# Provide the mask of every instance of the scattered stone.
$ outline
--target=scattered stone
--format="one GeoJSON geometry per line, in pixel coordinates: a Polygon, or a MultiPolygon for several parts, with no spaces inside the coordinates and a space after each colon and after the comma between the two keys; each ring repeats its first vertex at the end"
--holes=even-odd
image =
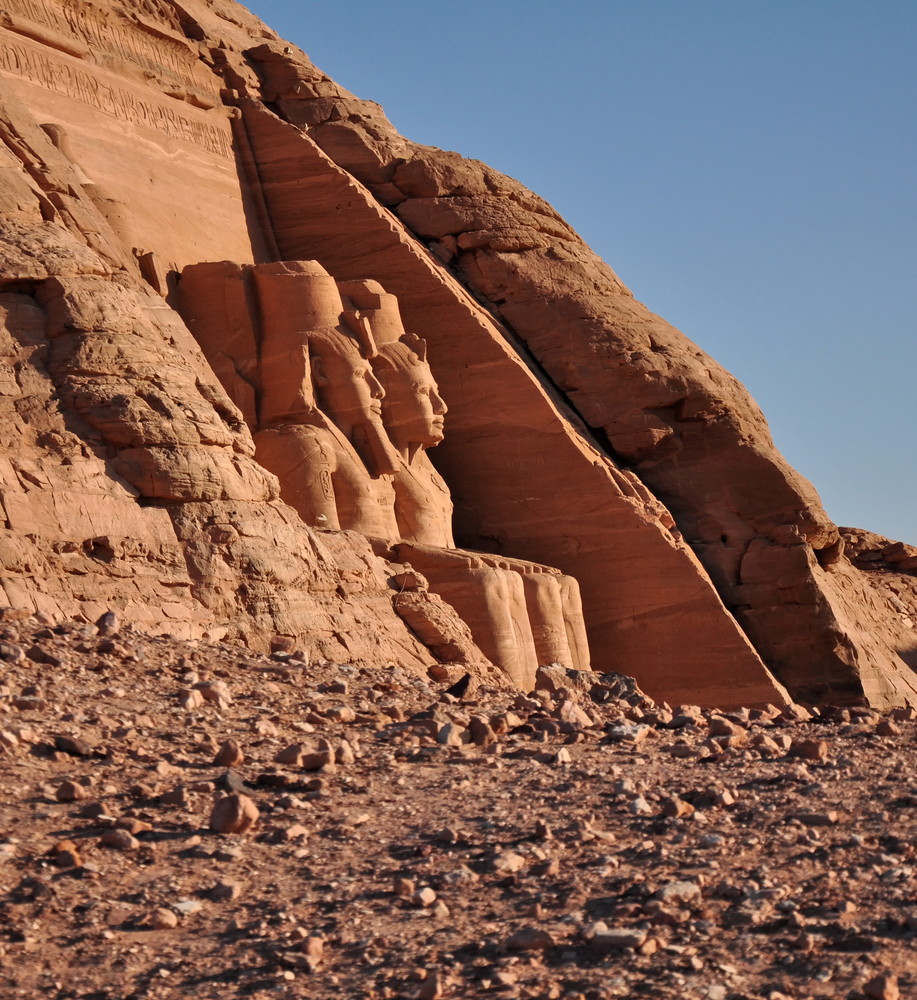
{"type": "Polygon", "coordinates": [[[603,922],[599,922],[590,929],[587,938],[591,950],[597,954],[601,954],[628,949],[633,950],[639,948],[646,942],[648,935],[646,931],[638,928],[608,928],[603,922]]]}
{"type": "Polygon", "coordinates": [[[228,770],[216,780],[216,786],[220,789],[226,792],[244,794],[251,791],[244,781],[241,775],[234,771],[228,770]]]}
{"type": "Polygon", "coordinates": [[[496,740],[496,734],[486,718],[479,715],[472,715],[469,720],[468,727],[469,736],[472,743],[479,747],[485,746],[492,743],[496,740]]]}
{"type": "Polygon", "coordinates": [[[669,818],[683,818],[688,817],[694,814],[695,808],[692,804],[677,797],[670,797],[662,800],[661,806],[663,815],[669,818]]]}
{"type": "Polygon", "coordinates": [[[153,911],[149,918],[149,925],[156,930],[162,930],[173,929],[178,926],[179,920],[178,916],[172,909],[161,907],[153,911]]]}
{"type": "Polygon", "coordinates": [[[58,843],[52,848],[51,855],[52,862],[58,867],[64,869],[77,867],[81,866],[83,862],[76,843],[71,840],[65,840],[58,843]]]}
{"type": "Polygon", "coordinates": [[[646,799],[641,795],[636,795],[627,805],[627,811],[635,815],[650,815],[653,811],[652,807],[646,799]]]}
{"type": "Polygon", "coordinates": [[[437,897],[435,891],[429,887],[424,887],[415,892],[412,898],[414,905],[420,907],[429,907],[436,901],[437,897]]]}
{"type": "Polygon", "coordinates": [[[827,761],[829,754],[828,744],[823,740],[813,740],[802,739],[793,741],[790,747],[789,754],[792,757],[819,762],[827,761]]]}
{"type": "Polygon", "coordinates": [[[241,883],[234,881],[220,881],[211,889],[209,894],[211,899],[218,902],[225,902],[234,901],[239,898],[242,892],[242,887],[241,883]]]}
{"type": "Polygon", "coordinates": [[[308,935],[303,941],[299,948],[301,956],[305,959],[307,970],[314,973],[318,970],[324,957],[325,940],[317,935],[308,935]]]}
{"type": "Polygon", "coordinates": [[[152,830],[152,824],[148,822],[132,816],[124,816],[116,819],[114,823],[115,828],[124,830],[133,835],[137,835],[152,830]]]}
{"type": "Polygon", "coordinates": [[[85,786],[77,782],[70,780],[65,780],[56,788],[55,795],[58,802],[72,802],[85,799],[88,795],[88,791],[85,786]]]}
{"type": "Polygon", "coordinates": [[[505,946],[509,951],[542,951],[554,947],[555,941],[551,934],[541,928],[531,927],[521,927],[514,932],[506,939],[505,946]]]}
{"type": "Polygon", "coordinates": [[[260,813],[254,801],[246,795],[238,794],[231,794],[221,798],[216,802],[210,815],[209,826],[212,831],[222,834],[240,834],[248,832],[259,820],[260,813]]]}
{"type": "Polygon", "coordinates": [[[204,703],[204,698],[200,691],[192,689],[183,689],[178,692],[178,698],[180,706],[183,710],[191,712],[203,707],[204,703]]]}
{"type": "Polygon", "coordinates": [[[228,739],[221,746],[214,759],[214,765],[229,768],[234,768],[240,766],[245,760],[243,752],[238,742],[233,739],[228,739]]]}
{"type": "Polygon", "coordinates": [[[630,743],[634,745],[639,745],[648,737],[651,731],[649,726],[634,724],[618,724],[607,726],[605,732],[605,738],[610,742],[621,742],[630,743]]]}
{"type": "Polygon", "coordinates": [[[463,745],[466,731],[463,727],[452,722],[443,725],[438,731],[436,735],[437,743],[444,746],[453,746],[458,747],[463,745]]]}
{"type": "MultiPolygon", "coordinates": [[[[264,656],[201,645],[163,669],[153,641],[131,637],[141,665],[125,684],[118,708],[96,704],[120,689],[122,654],[73,653],[60,676],[20,677],[6,664],[0,678],[0,708],[17,696],[56,699],[26,726],[4,722],[12,738],[0,739],[5,793],[22,807],[0,832],[5,948],[27,957],[33,941],[76,938],[90,959],[124,954],[131,970],[179,983],[182,961],[208,975],[217,967],[254,969],[251,988],[310,992],[300,980],[321,969],[321,994],[409,997],[425,985],[445,995],[504,996],[523,1000],[632,994],[638,982],[652,992],[778,997],[805,962],[825,995],[893,998],[893,985],[863,986],[882,966],[896,968],[907,995],[906,966],[895,967],[898,944],[917,930],[908,890],[914,874],[909,819],[917,800],[907,777],[904,745],[875,737],[883,718],[858,708],[821,712],[816,722],[794,723],[749,711],[712,712],[606,697],[604,688],[584,706],[595,726],[581,727],[568,708],[588,697],[576,687],[517,696],[478,685],[459,707],[401,667],[322,667],[296,673],[295,682],[265,686],[264,656]],[[221,720],[211,710],[175,718],[174,677],[193,684],[224,675],[237,697],[221,720]],[[261,815],[248,840],[199,836],[211,812],[232,796],[247,798],[261,815]],[[334,777],[270,763],[278,748],[293,746],[339,765],[334,777]],[[318,739],[332,730],[326,699],[346,686],[355,714],[345,739],[318,739]],[[745,745],[702,762],[696,748],[707,735],[748,727],[745,745]],[[815,734],[826,744],[835,762],[769,759],[815,734]],[[647,726],[649,741],[601,745],[604,725],[647,726]],[[253,793],[229,759],[211,762],[232,741],[251,758],[253,793]],[[445,753],[435,738],[447,724],[465,730],[462,752],[445,753]],[[746,949],[761,934],[768,935],[768,973],[748,963],[746,949]],[[55,733],[93,745],[89,758],[59,750],[55,733]],[[137,936],[134,930],[173,931],[182,927],[181,960],[173,934],[137,936]],[[686,765],[668,755],[679,744],[691,754],[686,765]],[[595,914],[605,921],[574,931],[595,914]],[[680,713],[694,721],[672,728],[680,713]]],[[[83,993],[94,992],[80,967],[73,970],[83,993]]],[[[913,722],[888,714],[910,739],[913,722]]],[[[41,996],[44,984],[22,986],[41,996]]]]}
{"type": "Polygon", "coordinates": [[[305,753],[302,757],[299,765],[302,770],[308,772],[314,772],[321,771],[327,773],[333,772],[336,768],[336,759],[334,750],[330,745],[326,747],[313,752],[305,753]]]}
{"type": "Polygon", "coordinates": [[[295,743],[289,745],[275,755],[274,759],[275,763],[291,766],[300,766],[306,753],[306,748],[301,744],[295,743]]]}
{"type": "Polygon", "coordinates": [[[183,899],[173,904],[173,909],[181,916],[188,916],[193,915],[199,912],[203,909],[203,905],[199,900],[193,899],[183,899]]]}
{"type": "Polygon", "coordinates": [[[415,995],[415,1000],[440,1000],[443,996],[446,986],[446,980],[444,975],[438,972],[432,972],[427,974],[424,980],[415,995]]]}
{"type": "Polygon", "coordinates": [[[797,813],[796,818],[803,824],[809,826],[832,826],[837,824],[840,819],[840,814],[834,810],[819,813],[813,812],[797,813]]]}
{"type": "Polygon", "coordinates": [[[746,728],[731,720],[722,716],[714,716],[710,719],[709,728],[709,733],[711,737],[734,737],[743,739],[747,738],[748,733],[746,728]]]}
{"type": "Polygon", "coordinates": [[[182,785],[168,791],[159,796],[159,801],[162,805],[181,808],[187,808],[191,806],[193,801],[192,794],[186,786],[182,785]]]}
{"type": "Polygon", "coordinates": [[[266,719],[257,719],[252,726],[252,732],[256,735],[263,738],[273,738],[279,735],[278,727],[272,722],[266,719]]]}
{"type": "Polygon", "coordinates": [[[140,846],[140,841],[136,839],[133,835],[126,830],[117,828],[113,828],[105,831],[100,839],[100,844],[106,847],[124,851],[131,850],[137,850],[140,846]]]}
{"type": "Polygon", "coordinates": [[[526,863],[524,856],[509,850],[498,853],[491,863],[492,869],[496,872],[503,874],[509,874],[521,871],[525,867],[526,863]]]}
{"type": "Polygon", "coordinates": [[[900,993],[897,976],[890,973],[883,973],[867,981],[863,987],[863,991],[870,1000],[900,1000],[900,993]]]}
{"type": "Polygon", "coordinates": [[[687,903],[700,898],[701,894],[700,886],[696,883],[682,880],[669,883],[659,888],[653,895],[653,899],[668,904],[674,903],[679,904],[687,903]]]}
{"type": "Polygon", "coordinates": [[[99,636],[107,637],[116,633],[119,627],[119,621],[117,613],[113,610],[109,610],[102,614],[96,621],[97,632],[99,636]]]}
{"type": "Polygon", "coordinates": [[[194,689],[198,691],[206,703],[212,704],[220,710],[228,709],[232,704],[233,699],[228,686],[224,681],[202,681],[193,685],[194,689]]]}
{"type": "Polygon", "coordinates": [[[394,879],[393,892],[398,896],[405,899],[409,899],[413,897],[415,893],[415,883],[410,879],[399,877],[394,879]]]}
{"type": "Polygon", "coordinates": [[[54,741],[55,747],[58,751],[72,756],[85,757],[92,757],[94,750],[93,744],[89,741],[83,738],[58,735],[54,741]]]}
{"type": "Polygon", "coordinates": [[[545,840],[553,839],[552,829],[546,820],[539,818],[535,824],[534,834],[538,839],[545,840]]]}
{"type": "Polygon", "coordinates": [[[0,659],[11,664],[20,664],[25,658],[25,652],[22,647],[14,643],[6,642],[0,642],[0,659]]]}
{"type": "Polygon", "coordinates": [[[787,747],[782,747],[774,738],[762,733],[756,733],[750,741],[751,745],[762,752],[776,755],[787,749],[787,747]]]}

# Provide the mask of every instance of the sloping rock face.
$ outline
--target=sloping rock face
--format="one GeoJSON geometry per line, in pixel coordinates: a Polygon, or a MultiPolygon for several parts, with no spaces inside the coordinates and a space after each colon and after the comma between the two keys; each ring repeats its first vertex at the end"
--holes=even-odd
{"type": "Polygon", "coordinates": [[[405,587],[415,562],[431,579],[453,539],[383,536],[375,530],[317,530],[306,509],[281,502],[291,488],[262,467],[288,469],[285,453],[256,454],[252,436],[288,434],[266,410],[263,345],[251,332],[252,291],[237,277],[252,266],[314,261],[344,289],[375,287],[396,298],[405,330],[426,339],[429,366],[448,406],[444,439],[432,458],[454,502],[454,540],[505,574],[535,564],[578,584],[594,668],[633,674],[649,694],[675,701],[749,705],[798,699],[894,703],[917,698],[908,660],[917,648],[913,631],[851,564],[812,487],[775,453],[762,415],[741,386],[676,330],[644,308],[543,200],[485,165],[399,137],[378,108],[342,89],[240,6],[216,0],[86,3],[10,0],[0,21],[0,286],[4,319],[0,398],[4,528],[0,580],[9,604],[91,619],[112,606],[145,626],[190,636],[227,634],[263,645],[280,633],[332,658],[395,659],[418,670],[444,658],[497,678],[462,607],[464,583],[405,587]],[[229,277],[201,316],[188,276],[222,261],[229,277]],[[202,351],[175,310],[179,308],[204,346],[202,351]]]}
{"type": "Polygon", "coordinates": [[[899,654],[913,669],[917,670],[917,650],[912,639],[917,622],[917,547],[889,539],[871,532],[856,528],[840,527],[840,531],[845,543],[845,550],[854,566],[861,570],[864,578],[876,593],[890,622],[891,642],[899,654]]]}

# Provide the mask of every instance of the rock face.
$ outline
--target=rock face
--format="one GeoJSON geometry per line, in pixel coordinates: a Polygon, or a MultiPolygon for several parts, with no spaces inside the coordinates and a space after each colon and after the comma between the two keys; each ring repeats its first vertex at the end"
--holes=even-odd
{"type": "Polygon", "coordinates": [[[7,604],[93,621],[108,608],[147,628],[187,636],[236,637],[258,646],[284,635],[328,658],[396,661],[416,670],[450,661],[530,689],[543,663],[632,674],[650,694],[672,701],[732,704],[867,700],[882,705],[917,699],[915,628],[844,554],[842,538],[813,491],[775,452],[762,414],[741,386],[681,334],[643,307],[545,202],[485,165],[399,137],[377,106],[343,90],[240,6],[220,0],[136,0],[95,6],[40,0],[9,0],[0,27],[0,303],[3,313],[0,391],[2,530],[0,581],[7,604]]]}

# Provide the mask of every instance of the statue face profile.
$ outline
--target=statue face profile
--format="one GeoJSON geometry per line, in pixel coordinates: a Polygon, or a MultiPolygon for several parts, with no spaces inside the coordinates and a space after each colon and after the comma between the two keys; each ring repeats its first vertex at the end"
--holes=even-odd
{"type": "Polygon", "coordinates": [[[345,335],[309,337],[310,360],[312,376],[320,406],[346,435],[355,426],[380,422],[382,413],[382,402],[385,392],[368,361],[361,356],[356,345],[345,335]]]}
{"type": "Polygon", "coordinates": [[[354,338],[339,330],[306,334],[314,399],[319,409],[353,445],[372,477],[394,473],[399,460],[383,426],[382,405],[384,390],[354,338]]]}
{"type": "Polygon", "coordinates": [[[438,387],[425,357],[425,346],[419,338],[408,335],[400,341],[383,345],[373,360],[374,370],[385,391],[382,407],[384,424],[393,443],[399,451],[412,451],[434,447],[442,441],[444,436],[444,418],[448,408],[439,394],[438,387]]]}

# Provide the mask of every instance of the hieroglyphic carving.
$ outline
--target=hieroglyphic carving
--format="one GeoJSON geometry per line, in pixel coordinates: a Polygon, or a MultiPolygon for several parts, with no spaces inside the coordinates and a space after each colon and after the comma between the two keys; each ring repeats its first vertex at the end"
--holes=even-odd
{"type": "Polygon", "coordinates": [[[106,82],[93,74],[58,58],[54,59],[24,44],[6,43],[0,46],[0,69],[23,77],[38,85],[88,104],[120,120],[154,129],[176,140],[195,144],[214,154],[229,158],[233,155],[230,134],[209,122],[198,120],[170,105],[147,96],[141,97],[125,88],[106,82]]]}
{"type": "MultiPolygon", "coordinates": [[[[25,18],[34,23],[84,41],[93,53],[108,53],[146,69],[169,71],[189,83],[199,83],[196,77],[197,56],[188,43],[169,34],[164,30],[156,30],[155,39],[144,34],[142,30],[131,30],[111,16],[106,17],[99,9],[81,2],[49,3],[44,0],[4,0],[3,9],[10,14],[25,18]]],[[[152,32],[151,28],[138,21],[137,27],[152,32]]],[[[20,29],[15,20],[9,26],[14,30],[20,29]]]]}

